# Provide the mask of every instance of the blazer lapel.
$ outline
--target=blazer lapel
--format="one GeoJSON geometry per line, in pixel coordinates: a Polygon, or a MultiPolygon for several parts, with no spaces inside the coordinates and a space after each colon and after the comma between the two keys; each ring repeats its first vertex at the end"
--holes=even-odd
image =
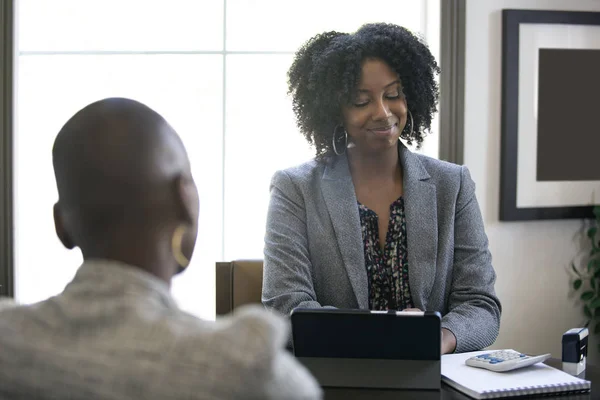
{"type": "Polygon", "coordinates": [[[368,280],[365,266],[364,253],[358,206],[354,188],[349,169],[347,157],[343,154],[325,168],[322,180],[322,192],[329,212],[336,237],[339,250],[360,309],[368,309],[368,280]]]}
{"type": "Polygon", "coordinates": [[[404,145],[400,144],[399,150],[401,163],[403,168],[403,177],[408,255],[409,282],[412,299],[415,307],[425,310],[427,306],[427,300],[431,292],[435,278],[437,254],[437,210],[436,189],[435,185],[429,182],[430,176],[417,156],[410,152],[404,145]]]}

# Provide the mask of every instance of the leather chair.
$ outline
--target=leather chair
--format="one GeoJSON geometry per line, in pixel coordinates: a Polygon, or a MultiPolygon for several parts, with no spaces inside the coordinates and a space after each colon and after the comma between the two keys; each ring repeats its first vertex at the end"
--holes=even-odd
{"type": "Polygon", "coordinates": [[[261,304],[262,283],[263,275],[263,260],[236,260],[229,262],[216,262],[216,316],[228,314],[236,308],[246,304],[261,304]]]}

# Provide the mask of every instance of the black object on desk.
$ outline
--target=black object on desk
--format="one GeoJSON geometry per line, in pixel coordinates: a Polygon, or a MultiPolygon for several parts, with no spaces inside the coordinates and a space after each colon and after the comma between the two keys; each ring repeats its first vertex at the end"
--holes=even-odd
{"type": "Polygon", "coordinates": [[[323,387],[391,388],[400,389],[428,389],[439,390],[441,386],[441,315],[437,312],[409,312],[326,309],[295,309],[291,316],[294,355],[309,369],[323,387]]]}
{"type": "Polygon", "coordinates": [[[579,374],[585,370],[588,351],[588,340],[589,332],[588,328],[575,328],[567,331],[562,338],[562,354],[563,370],[568,373],[574,375],[579,374]]]}

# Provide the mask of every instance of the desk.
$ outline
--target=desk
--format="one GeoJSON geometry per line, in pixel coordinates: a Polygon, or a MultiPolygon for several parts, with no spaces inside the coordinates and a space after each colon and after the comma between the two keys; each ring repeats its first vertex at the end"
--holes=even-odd
{"type": "MultiPolygon", "coordinates": [[[[343,388],[324,388],[325,400],[386,400],[390,399],[409,400],[473,400],[473,399],[454,389],[442,383],[442,387],[440,391],[421,391],[399,390],[365,389],[343,388]]],[[[564,399],[571,400],[600,400],[600,388],[594,386],[600,384],[600,368],[588,365],[586,369],[579,377],[588,380],[592,382],[592,389],[591,393],[562,396],[543,397],[547,399],[558,400],[564,399]]],[[[557,359],[550,359],[545,363],[551,366],[561,369],[561,360],[557,359]]]]}

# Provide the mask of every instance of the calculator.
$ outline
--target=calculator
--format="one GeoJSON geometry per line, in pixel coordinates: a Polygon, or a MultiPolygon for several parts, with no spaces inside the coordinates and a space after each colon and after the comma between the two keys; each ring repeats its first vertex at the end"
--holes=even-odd
{"type": "Polygon", "coordinates": [[[498,350],[471,357],[466,360],[466,365],[473,367],[484,368],[496,372],[503,372],[525,367],[539,363],[544,361],[551,357],[551,354],[546,354],[535,356],[528,355],[512,350],[498,350]]]}

